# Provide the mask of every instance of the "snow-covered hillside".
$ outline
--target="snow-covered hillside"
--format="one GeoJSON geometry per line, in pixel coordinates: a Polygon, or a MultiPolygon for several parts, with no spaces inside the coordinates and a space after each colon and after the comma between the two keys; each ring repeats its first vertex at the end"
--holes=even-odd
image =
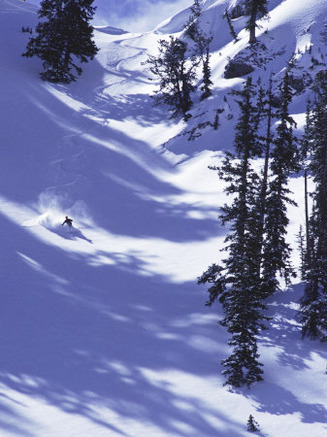
{"type": "MultiPolygon", "coordinates": [[[[236,437],[247,436],[246,423],[250,414],[260,423],[261,435],[273,437],[326,436],[327,432],[326,374],[327,352],[324,344],[302,340],[295,315],[302,288],[300,283],[270,300],[271,325],[260,344],[265,381],[249,389],[230,391],[222,383],[220,360],[228,354],[226,333],[218,324],[219,308],[205,309],[206,290],[195,282],[207,266],[219,258],[225,231],[217,221],[218,211],[225,198],[217,175],[206,168],[219,162],[222,150],[231,147],[236,114],[230,90],[241,86],[243,78],[224,79],[224,68],[232,57],[249,56],[243,18],[233,20],[240,41],[233,43],[223,12],[233,2],[229,0],[207,0],[204,4],[203,27],[214,36],[212,44],[212,69],[215,89],[214,96],[205,102],[197,102],[187,125],[181,121],[171,120],[165,108],[152,106],[151,95],[156,87],[142,64],[150,53],[156,53],[158,39],[181,32],[190,11],[182,11],[149,33],[132,34],[113,28],[111,23],[94,31],[96,43],[101,49],[95,60],[85,65],[78,81],[69,85],[51,85],[39,80],[40,60],[21,58],[29,36],[21,31],[22,26],[34,27],[37,21],[35,5],[18,0],[2,0],[0,4],[0,50],[2,54],[0,73],[1,142],[0,157],[1,300],[0,311],[0,436],[61,437],[236,437]],[[200,123],[213,120],[218,108],[224,108],[218,130],[200,123]],[[67,214],[74,219],[74,230],[61,226],[67,214]]],[[[262,21],[259,40],[266,48],[252,76],[266,81],[273,72],[277,78],[295,52],[297,72],[309,68],[314,58],[322,62],[325,49],[318,40],[327,8],[325,0],[273,0],[269,2],[270,19],[262,21]]],[[[300,207],[291,209],[290,242],[294,240],[303,216],[301,179],[294,179],[291,184],[300,207]]],[[[303,123],[308,88],[295,95],[292,109],[300,130],[303,123]]]]}

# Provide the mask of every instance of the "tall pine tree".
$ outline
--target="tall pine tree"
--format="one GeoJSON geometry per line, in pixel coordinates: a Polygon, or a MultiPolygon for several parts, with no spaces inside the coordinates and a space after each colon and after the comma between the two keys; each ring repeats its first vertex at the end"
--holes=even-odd
{"type": "Polygon", "coordinates": [[[293,131],[295,123],[289,114],[289,105],[292,99],[292,94],[290,86],[288,73],[286,71],[281,88],[281,103],[280,107],[277,111],[277,115],[279,122],[276,131],[276,135],[272,142],[273,147],[270,156],[270,179],[267,190],[267,196],[265,204],[266,211],[265,222],[265,237],[263,251],[262,274],[262,288],[264,296],[268,296],[276,291],[279,286],[277,275],[279,274],[283,276],[288,285],[291,277],[295,274],[290,262],[290,255],[291,249],[286,240],[287,228],[289,221],[287,214],[287,204],[296,204],[290,196],[291,192],[288,187],[289,177],[299,170],[299,155],[296,138],[293,131]]]}
{"type": "Polygon", "coordinates": [[[246,28],[249,32],[249,43],[252,44],[256,42],[256,30],[257,26],[256,22],[258,18],[260,18],[268,14],[267,7],[267,0],[246,0],[245,4],[246,8],[246,13],[249,17],[246,24],[246,28]]]}
{"type": "Polygon", "coordinates": [[[257,226],[257,208],[259,177],[253,168],[251,161],[261,155],[261,145],[258,140],[257,129],[257,112],[253,102],[255,90],[249,77],[243,90],[237,93],[241,114],[236,127],[236,133],[234,143],[236,154],[226,153],[222,166],[214,169],[218,170],[220,177],[227,182],[226,192],[234,197],[231,205],[225,205],[222,210],[221,221],[230,225],[230,232],[226,238],[228,258],[224,259],[221,266],[213,265],[204,273],[198,282],[212,284],[209,289],[209,299],[207,304],[212,305],[217,298],[224,309],[224,317],[221,323],[231,335],[229,344],[232,348],[232,354],[221,362],[225,368],[223,373],[227,378],[227,383],[235,387],[246,385],[250,386],[254,382],[262,380],[262,365],[259,361],[257,338],[259,334],[265,327],[264,305],[261,298],[260,279],[257,256],[259,255],[255,230],[257,226]]]}
{"type": "Polygon", "coordinates": [[[191,13],[185,26],[185,34],[193,40],[196,40],[197,36],[199,32],[198,21],[202,14],[202,8],[199,0],[194,0],[193,6],[192,4],[190,8],[191,12],[191,13]]]}
{"type": "Polygon", "coordinates": [[[159,41],[159,56],[150,55],[145,63],[150,65],[149,69],[159,80],[159,89],[155,98],[157,104],[165,103],[171,108],[173,118],[181,113],[186,121],[189,117],[188,112],[193,105],[191,95],[195,88],[196,72],[196,68],[198,64],[195,57],[187,58],[187,44],[180,39],[171,36],[168,41],[164,40],[159,41]]]}
{"type": "Polygon", "coordinates": [[[203,100],[211,96],[212,94],[212,87],[213,83],[211,79],[210,55],[209,46],[209,44],[205,49],[205,53],[203,53],[201,57],[202,61],[202,66],[203,80],[200,89],[202,92],[201,96],[201,100],[203,100]]]}
{"type": "Polygon", "coordinates": [[[301,301],[301,305],[299,317],[302,324],[302,335],[313,339],[318,338],[322,340],[327,340],[327,69],[318,73],[315,80],[315,94],[316,98],[311,112],[309,128],[311,140],[309,144],[309,148],[311,155],[311,161],[309,165],[309,169],[311,173],[315,188],[312,194],[313,207],[309,225],[309,239],[310,243],[309,248],[308,267],[306,275],[306,282],[304,295],[301,301]]]}
{"type": "Polygon", "coordinates": [[[98,49],[92,39],[93,35],[93,28],[90,23],[96,9],[92,5],[94,0],[43,0],[38,15],[41,21],[37,25],[36,29],[37,37],[31,37],[27,45],[26,51],[22,56],[29,57],[38,56],[43,62],[44,71],[40,73],[41,79],[53,82],[59,82],[68,83],[75,80],[77,75],[81,74],[82,70],[77,61],[84,63],[93,58],[98,51],[98,49]]]}
{"type": "Polygon", "coordinates": [[[200,4],[199,0],[194,0],[194,4],[190,7],[191,11],[191,14],[188,21],[185,26],[185,35],[191,39],[194,43],[194,55],[200,57],[202,68],[202,83],[200,87],[202,93],[200,98],[203,100],[212,95],[212,87],[213,83],[211,80],[210,55],[209,47],[212,40],[212,37],[207,36],[200,27],[199,21],[202,15],[202,8],[200,4]]]}
{"type": "Polygon", "coordinates": [[[306,116],[306,123],[303,136],[302,137],[300,143],[301,168],[303,169],[304,185],[304,195],[305,217],[305,235],[304,239],[305,241],[303,251],[303,260],[302,279],[305,279],[306,273],[310,267],[312,262],[313,252],[314,249],[311,234],[309,212],[309,199],[308,182],[308,178],[310,171],[310,165],[311,153],[313,142],[313,136],[314,138],[313,130],[312,115],[311,104],[312,103],[308,102],[306,116]]]}
{"type": "Polygon", "coordinates": [[[259,183],[256,205],[254,212],[254,216],[255,218],[252,233],[257,246],[254,246],[255,254],[254,258],[256,262],[258,275],[261,276],[262,261],[263,255],[263,245],[265,233],[265,227],[266,207],[268,186],[269,168],[269,163],[273,136],[272,133],[272,120],[273,116],[272,103],[272,80],[270,77],[269,88],[267,93],[261,85],[259,89],[256,108],[257,110],[257,115],[255,124],[258,131],[262,122],[266,122],[265,133],[266,134],[259,137],[261,144],[264,162],[264,163],[259,183]]]}

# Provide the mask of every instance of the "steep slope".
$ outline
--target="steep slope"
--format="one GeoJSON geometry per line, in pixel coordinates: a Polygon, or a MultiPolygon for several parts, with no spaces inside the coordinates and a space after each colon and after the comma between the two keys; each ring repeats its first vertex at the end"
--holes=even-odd
{"type": "MultiPolygon", "coordinates": [[[[215,85],[215,92],[213,97],[208,101],[196,105],[192,112],[193,117],[184,132],[186,139],[190,140],[184,150],[184,142],[171,140],[167,146],[171,150],[180,153],[193,153],[203,149],[203,143],[208,148],[215,150],[229,149],[234,135],[230,135],[231,125],[235,123],[235,116],[237,112],[237,107],[229,93],[236,88],[240,88],[244,78],[238,77],[226,79],[224,76],[225,70],[232,59],[251,65],[254,69],[252,75],[255,81],[260,78],[263,84],[267,84],[271,75],[273,80],[275,93],[278,94],[278,87],[286,66],[293,65],[290,73],[294,79],[294,83],[304,75],[302,89],[294,89],[295,93],[291,109],[294,114],[303,113],[306,103],[311,92],[309,86],[313,77],[325,64],[324,58],[326,51],[321,38],[321,32],[324,27],[326,12],[326,3],[321,0],[312,0],[300,3],[295,0],[282,1],[268,1],[269,17],[259,21],[257,30],[258,42],[254,51],[248,47],[248,34],[244,29],[245,20],[243,16],[232,20],[233,27],[238,37],[238,42],[233,41],[230,32],[227,21],[223,16],[226,9],[231,11],[236,3],[229,0],[212,0],[204,3],[201,24],[202,29],[209,35],[214,36],[211,45],[211,58],[212,78],[215,85]],[[216,133],[207,122],[214,123],[217,110],[223,111],[219,116],[220,129],[216,133]]],[[[187,15],[184,11],[181,19],[178,15],[158,29],[162,32],[181,32],[181,25],[187,15]]],[[[299,125],[300,130],[303,125],[303,119],[299,118],[299,125]]]]}
{"type": "MultiPolygon", "coordinates": [[[[218,177],[206,167],[219,161],[221,149],[231,144],[233,124],[225,111],[218,131],[208,129],[192,143],[183,132],[195,128],[201,118],[204,107],[198,104],[189,125],[170,120],[165,108],[153,108],[150,96],[154,87],[142,65],[149,51],[155,52],[158,38],[181,31],[181,24],[188,11],[178,14],[154,32],[138,35],[100,28],[94,37],[101,50],[95,61],[86,65],[82,77],[75,83],[67,86],[43,84],[38,77],[39,61],[20,58],[27,40],[20,27],[36,25],[35,8],[18,0],[4,0],[0,6],[1,50],[5,60],[0,70],[1,96],[0,209],[1,231],[0,382],[2,390],[0,436],[80,436],[183,437],[246,436],[246,421],[251,413],[260,424],[265,435],[324,436],[327,413],[325,404],[326,378],[324,374],[327,355],[323,345],[302,341],[294,318],[301,285],[271,301],[272,326],[261,344],[266,380],[251,390],[232,392],[224,388],[218,363],[227,354],[226,333],[217,325],[218,309],[204,309],[205,293],[196,284],[196,278],[219,254],[225,232],[215,218],[224,198],[218,177]],[[61,225],[66,214],[75,219],[72,232],[61,225]]],[[[246,47],[245,37],[235,45],[231,42],[221,15],[229,1],[208,1],[204,20],[215,34],[213,60],[216,93],[205,109],[211,118],[229,88],[240,85],[241,79],[226,80],[221,77],[229,55],[236,55],[246,47]]],[[[277,35],[282,26],[287,36],[299,21],[274,11],[269,25],[277,35]]],[[[294,47],[294,39],[286,54],[272,63],[278,72],[294,47]]],[[[310,3],[316,17],[322,16],[326,8],[322,2],[310,3]]],[[[293,231],[299,225],[294,212],[293,231]]],[[[295,2],[287,0],[282,8],[295,2]]]]}

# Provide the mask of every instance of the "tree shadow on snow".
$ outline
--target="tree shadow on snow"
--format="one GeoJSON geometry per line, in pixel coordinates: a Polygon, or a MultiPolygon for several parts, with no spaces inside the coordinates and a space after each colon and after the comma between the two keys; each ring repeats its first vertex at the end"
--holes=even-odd
{"type": "Polygon", "coordinates": [[[301,416],[301,421],[305,423],[313,423],[318,422],[323,423],[327,423],[327,412],[326,405],[301,401],[293,393],[277,384],[266,382],[265,383],[256,387],[253,395],[249,397],[259,403],[258,412],[269,413],[277,416],[282,415],[291,415],[298,412],[301,416]]]}
{"type": "MultiPolygon", "coordinates": [[[[108,123],[110,126],[110,119],[121,121],[125,120],[127,118],[133,118],[141,126],[151,126],[162,122],[163,121],[169,122],[170,116],[168,106],[155,106],[155,101],[151,96],[144,94],[139,94],[127,95],[115,97],[105,94],[103,95],[96,95],[90,109],[83,110],[81,114],[93,116],[102,119],[104,124],[108,123]]],[[[178,119],[171,122],[171,123],[175,124],[178,119]]]]}
{"type": "Polygon", "coordinates": [[[303,294],[303,284],[299,284],[292,286],[290,290],[281,291],[267,300],[268,310],[268,315],[271,319],[267,333],[260,342],[267,348],[278,346],[280,350],[277,355],[279,364],[284,366],[291,367],[295,370],[304,370],[309,368],[307,361],[308,358],[307,351],[314,352],[318,354],[322,352],[321,344],[317,341],[310,341],[310,345],[308,348],[308,340],[302,339],[301,332],[301,326],[297,319],[299,307],[299,301],[303,294]]]}
{"type": "MultiPolygon", "coordinates": [[[[294,379],[301,385],[301,372],[310,370],[310,354],[315,353],[326,359],[326,353],[319,342],[305,340],[301,339],[301,327],[297,320],[298,302],[303,293],[303,284],[298,284],[288,290],[280,292],[268,299],[268,314],[271,318],[266,336],[260,341],[260,345],[267,349],[276,348],[273,353],[276,354],[278,368],[280,372],[291,370],[294,375],[294,379]]],[[[266,370],[265,382],[254,386],[250,394],[243,393],[260,404],[257,411],[277,415],[290,415],[296,413],[301,414],[301,421],[305,423],[327,422],[327,409],[325,404],[314,403],[314,398],[306,383],[303,389],[303,399],[310,399],[309,403],[300,399],[287,388],[283,387],[283,379],[276,378],[266,370]],[[274,379],[278,382],[270,382],[274,379]]],[[[325,377],[322,368],[321,377],[325,377]]],[[[292,383],[297,387],[297,382],[292,383]]]]}
{"type": "MultiPolygon", "coordinates": [[[[242,437],[245,429],[220,410],[219,401],[209,404],[196,394],[207,377],[216,378],[217,349],[226,342],[225,334],[217,335],[217,343],[206,345],[216,327],[204,306],[204,297],[199,295],[196,284],[183,283],[173,284],[163,277],[141,275],[136,259],[129,258],[127,269],[121,269],[119,265],[92,266],[80,255],[67,253],[36,239],[26,228],[20,228],[0,215],[0,224],[5,236],[2,242],[3,250],[7,255],[2,267],[8,273],[2,279],[0,314],[1,331],[0,346],[2,351],[0,362],[0,381],[2,386],[36,399],[41,399],[67,413],[83,416],[107,432],[130,437],[123,426],[127,419],[139,424],[151,424],[167,435],[180,437],[217,436],[242,437]],[[118,419],[113,423],[94,407],[96,403],[103,410],[113,411],[118,419]],[[221,423],[221,429],[215,425],[217,421],[221,423]]],[[[23,435],[28,435],[29,424],[22,417],[19,422],[23,435]]],[[[4,413],[3,429],[10,429],[10,420],[6,421],[4,413]]],[[[0,404],[0,411],[5,413],[5,407],[0,404]]]]}

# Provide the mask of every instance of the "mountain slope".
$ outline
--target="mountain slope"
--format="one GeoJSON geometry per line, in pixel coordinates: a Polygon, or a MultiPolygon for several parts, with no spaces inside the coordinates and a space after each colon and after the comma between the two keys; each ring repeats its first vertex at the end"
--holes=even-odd
{"type": "MultiPolygon", "coordinates": [[[[20,31],[22,26],[35,26],[36,20],[35,7],[17,0],[4,0],[0,6],[1,50],[6,56],[0,71],[2,124],[0,161],[1,281],[0,332],[1,436],[81,436],[182,437],[247,436],[246,421],[251,413],[260,424],[264,435],[275,436],[324,436],[327,415],[325,396],[327,385],[325,371],[327,355],[323,345],[301,340],[295,319],[296,304],[301,294],[301,284],[271,299],[269,310],[273,316],[272,325],[260,345],[265,371],[265,382],[249,390],[229,391],[224,387],[218,362],[227,354],[226,332],[217,325],[219,308],[204,308],[205,291],[196,285],[196,277],[219,256],[225,230],[219,227],[216,214],[225,197],[216,174],[207,170],[207,165],[219,162],[220,150],[232,144],[233,122],[225,109],[218,132],[208,128],[193,142],[188,141],[188,130],[196,128],[199,122],[213,116],[230,88],[241,85],[241,79],[225,80],[222,75],[229,56],[235,56],[246,47],[246,36],[235,45],[231,42],[222,14],[229,2],[207,1],[204,21],[215,34],[212,59],[216,90],[215,96],[204,105],[196,105],[189,125],[171,120],[165,108],[153,108],[150,95],[155,87],[141,63],[157,47],[157,39],[181,31],[181,24],[188,13],[184,11],[150,33],[140,35],[98,29],[94,35],[101,50],[95,61],[85,65],[82,77],[70,86],[50,85],[39,81],[40,61],[20,58],[28,37],[20,31]],[[66,214],[74,218],[74,230],[61,226],[66,214]]],[[[272,53],[278,44],[277,35],[282,27],[289,36],[305,15],[310,22],[326,12],[323,2],[307,2],[315,14],[308,18],[307,9],[293,19],[277,10],[295,4],[288,0],[271,11],[272,53]]],[[[270,62],[279,73],[298,40],[287,38],[288,47],[282,57],[270,62]]],[[[293,105],[301,115],[305,95],[300,94],[293,105]]],[[[298,211],[292,211],[291,238],[298,225],[298,211]]],[[[229,113],[234,113],[232,99],[228,98],[229,113]]],[[[293,180],[293,187],[297,189],[299,181],[293,180]]],[[[312,38],[319,38],[316,29],[312,38]]]]}

